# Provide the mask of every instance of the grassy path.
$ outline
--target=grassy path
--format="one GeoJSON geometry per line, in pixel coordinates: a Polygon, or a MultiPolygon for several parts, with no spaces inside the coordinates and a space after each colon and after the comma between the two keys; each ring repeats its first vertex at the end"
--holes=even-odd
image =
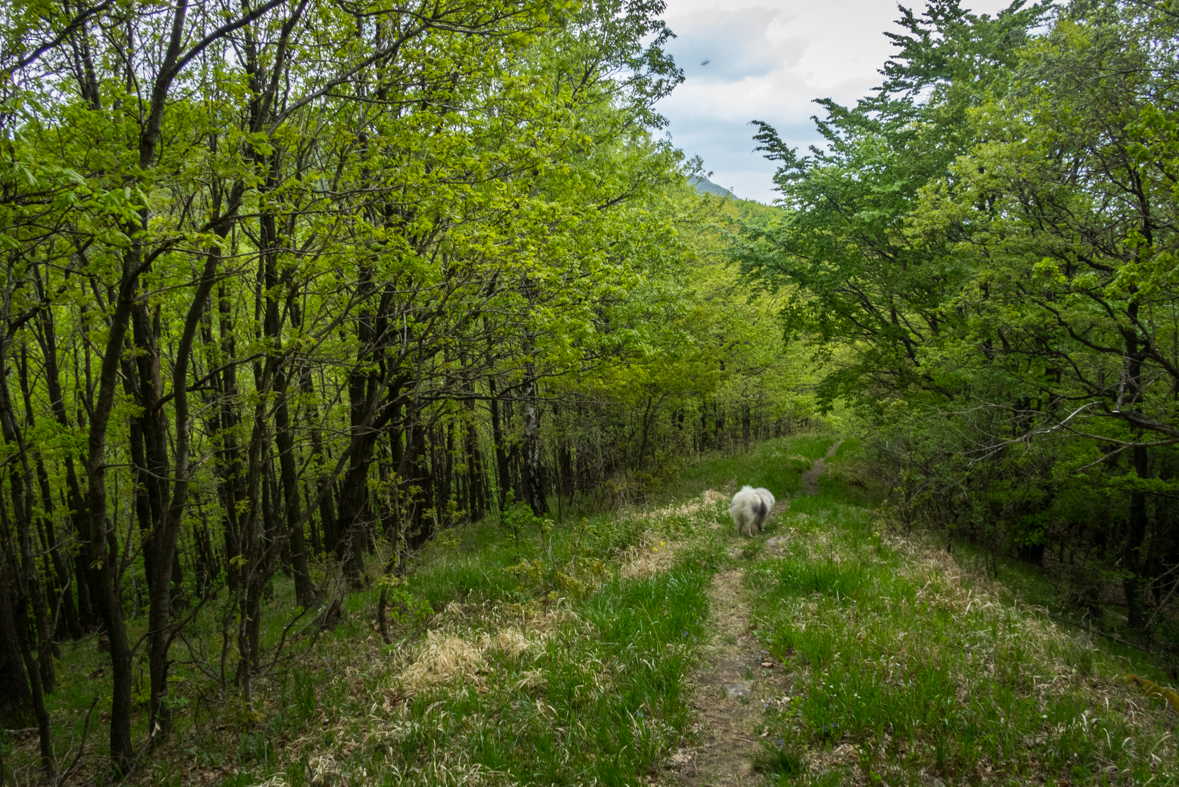
{"type": "Polygon", "coordinates": [[[693,747],[675,752],[665,785],[795,785],[814,787],[879,784],[942,787],[958,784],[1005,785],[1179,785],[1175,709],[1126,679],[1126,674],[1151,668],[1076,632],[1059,630],[1042,608],[1026,608],[1006,587],[971,572],[943,550],[890,533],[880,512],[851,491],[862,487],[852,445],[803,439],[764,446],[721,487],[730,494],[742,482],[790,494],[760,537],[744,540],[725,530],[726,565],[712,580],[702,665],[693,675],[692,707],[699,713],[693,747]]]}
{"type": "MultiPolygon", "coordinates": [[[[389,594],[396,641],[385,646],[374,629],[377,588],[348,596],[342,622],[313,646],[308,638],[293,639],[290,663],[259,680],[259,711],[246,714],[226,695],[191,683],[191,707],[176,738],[132,776],[129,785],[265,787],[631,785],[835,787],[839,785],[1179,785],[1176,711],[1147,684],[1127,681],[1130,672],[1166,687],[1169,680],[1134,654],[1055,626],[1044,609],[1025,606],[1006,587],[973,573],[944,551],[895,534],[867,492],[871,471],[856,462],[856,441],[802,434],[764,442],[745,455],[711,456],[688,466],[662,501],[645,508],[573,517],[559,525],[530,520],[514,535],[492,521],[444,532],[389,594]],[[768,487],[780,500],[762,536],[738,537],[727,514],[728,499],[743,484],[768,487]]],[[[35,749],[23,740],[3,751],[22,784],[35,774],[35,749]]]]}
{"type": "Polygon", "coordinates": [[[825,469],[826,460],[834,457],[839,448],[842,444],[844,440],[836,440],[828,450],[824,457],[816,459],[810,470],[803,474],[801,478],[805,494],[813,496],[819,494],[818,479],[825,469]]]}
{"type": "MultiPolygon", "coordinates": [[[[724,787],[746,783],[753,775],[762,750],[759,740],[767,704],[784,692],[784,678],[752,633],[751,612],[744,586],[745,568],[739,567],[717,573],[709,590],[710,612],[706,627],[712,639],[704,648],[705,664],[693,676],[693,706],[700,715],[698,728],[699,744],[693,748],[680,750],[673,758],[672,783],[689,787],[724,787]]],[[[801,475],[802,495],[818,495],[817,481],[824,469],[826,459],[834,456],[842,441],[837,441],[801,475]]],[[[789,508],[789,501],[779,499],[767,525],[789,508]]],[[[729,550],[729,558],[741,559],[742,547],[736,546],[729,550]]],[[[782,538],[767,541],[772,552],[780,548],[782,538]]]]}

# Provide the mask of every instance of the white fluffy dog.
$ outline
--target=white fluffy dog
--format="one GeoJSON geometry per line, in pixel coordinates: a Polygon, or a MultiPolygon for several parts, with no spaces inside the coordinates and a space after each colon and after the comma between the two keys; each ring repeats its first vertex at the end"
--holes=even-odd
{"type": "Polygon", "coordinates": [[[776,502],[773,494],[766,489],[762,488],[754,489],[749,486],[744,486],[734,497],[731,503],[729,511],[739,533],[753,537],[755,527],[758,533],[762,531],[765,521],[772,510],[776,502]]]}

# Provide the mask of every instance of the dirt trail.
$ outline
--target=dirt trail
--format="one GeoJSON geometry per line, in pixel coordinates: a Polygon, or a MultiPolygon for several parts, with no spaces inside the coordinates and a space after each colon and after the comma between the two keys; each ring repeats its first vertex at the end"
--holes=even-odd
{"type": "MultiPolygon", "coordinates": [[[[706,630],[713,632],[712,641],[703,649],[704,665],[694,676],[694,706],[701,716],[698,725],[699,743],[695,748],[678,750],[671,759],[670,784],[692,787],[721,787],[745,783],[753,774],[753,760],[759,750],[758,729],[766,700],[781,697],[789,681],[780,664],[771,662],[750,631],[750,611],[741,586],[745,569],[738,568],[717,574],[710,590],[710,617],[706,630]]],[[[802,476],[803,494],[818,495],[817,479],[825,469],[825,460],[834,455],[842,441],[838,441],[802,476]]],[[[775,506],[771,519],[789,506],[783,499],[775,506]]]]}
{"type": "Polygon", "coordinates": [[[773,671],[750,632],[749,609],[743,598],[742,588],[743,568],[717,574],[710,591],[711,608],[708,629],[713,632],[713,641],[704,648],[705,666],[695,676],[694,706],[700,715],[698,730],[700,738],[697,748],[677,751],[672,758],[671,784],[694,787],[736,785],[748,779],[753,771],[752,760],[758,749],[757,728],[765,698],[771,690],[766,684],[773,671]]]}
{"type": "Polygon", "coordinates": [[[825,460],[834,456],[843,440],[837,440],[829,449],[824,457],[816,460],[809,471],[803,474],[801,478],[803,485],[805,494],[810,495],[817,495],[819,491],[817,483],[817,479],[821,475],[825,468],[825,460]]]}

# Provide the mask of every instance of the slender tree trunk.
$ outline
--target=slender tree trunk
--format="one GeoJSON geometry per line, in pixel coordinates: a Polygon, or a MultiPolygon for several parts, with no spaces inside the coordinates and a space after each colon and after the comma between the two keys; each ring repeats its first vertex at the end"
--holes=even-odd
{"type": "MultiPolygon", "coordinates": [[[[274,386],[278,398],[275,407],[275,442],[277,446],[284,501],[283,508],[296,591],[296,601],[300,606],[309,607],[315,602],[315,591],[311,582],[303,529],[303,521],[298,492],[298,475],[288,402],[288,378],[284,370],[285,362],[280,359],[275,362],[274,386]]],[[[268,297],[266,312],[267,337],[277,345],[280,341],[280,330],[277,299],[268,297]]],[[[278,284],[277,272],[272,266],[272,259],[267,266],[268,293],[278,284]]]]}
{"type": "Polygon", "coordinates": [[[472,521],[480,521],[486,514],[486,507],[484,469],[475,425],[472,417],[466,425],[466,441],[468,510],[472,521]]]}
{"type": "Polygon", "coordinates": [[[641,441],[635,464],[635,468],[642,468],[649,442],[650,429],[662,403],[662,396],[659,403],[654,403],[654,396],[649,396],[647,405],[644,413],[642,435],[641,441]]]}
{"type": "MultiPolygon", "coordinates": [[[[1147,530],[1148,518],[1146,495],[1137,489],[1130,493],[1130,509],[1126,542],[1123,554],[1123,563],[1125,570],[1123,588],[1127,603],[1128,621],[1132,628],[1144,628],[1147,617],[1143,604],[1142,575],[1145,561],[1142,552],[1147,530]]],[[[1140,444],[1133,447],[1133,467],[1139,478],[1146,479],[1148,475],[1148,449],[1140,444]]]]}
{"type": "Polygon", "coordinates": [[[707,449],[708,445],[708,401],[702,398],[700,408],[700,425],[698,451],[702,452],[707,449]]]}
{"type": "Polygon", "coordinates": [[[315,590],[310,578],[298,490],[298,476],[294,453],[294,442],[291,435],[285,395],[276,409],[276,443],[278,448],[281,478],[285,501],[284,509],[287,527],[290,533],[290,552],[295,583],[296,601],[300,606],[309,607],[315,602],[315,590]]]}
{"type": "Polygon", "coordinates": [[[419,497],[410,501],[411,513],[408,531],[406,537],[409,548],[415,549],[426,542],[432,536],[434,520],[427,515],[426,510],[434,496],[431,471],[428,462],[427,445],[425,437],[426,428],[420,421],[421,416],[420,412],[413,411],[408,419],[409,427],[408,437],[410,446],[407,464],[407,485],[420,487],[419,497]]]}
{"type": "Polygon", "coordinates": [[[339,519],[344,535],[337,543],[337,556],[345,566],[345,573],[351,582],[359,582],[364,568],[366,514],[368,507],[368,479],[375,439],[374,434],[361,434],[353,438],[353,450],[349,458],[349,468],[341,485],[339,504],[339,519]]]}
{"type": "Polygon", "coordinates": [[[377,341],[382,325],[380,317],[374,314],[376,289],[371,267],[362,264],[357,287],[357,299],[363,304],[356,324],[358,351],[355,364],[348,374],[349,421],[352,452],[349,457],[349,468],[340,491],[339,519],[340,537],[336,545],[336,554],[345,566],[345,572],[351,583],[358,583],[362,575],[366,540],[368,497],[368,474],[377,435],[373,431],[371,422],[377,403],[379,374],[372,366],[378,355],[377,341]]]}
{"type": "MultiPolygon", "coordinates": [[[[317,551],[335,551],[338,539],[335,507],[333,491],[329,477],[324,467],[328,459],[319,425],[319,415],[314,404],[315,395],[310,366],[305,363],[300,365],[299,374],[299,384],[301,393],[309,403],[306,408],[306,417],[311,425],[310,429],[312,464],[316,471],[315,495],[319,500],[320,523],[323,535],[323,544],[316,543],[313,529],[313,548],[317,551]]],[[[295,328],[301,327],[301,313],[296,302],[292,307],[292,323],[295,328]]]]}
{"type": "MultiPolygon", "coordinates": [[[[44,688],[42,684],[41,674],[44,670],[43,663],[52,660],[52,654],[47,652],[43,644],[38,650],[38,656],[34,658],[31,645],[28,640],[26,626],[17,625],[17,636],[26,672],[30,680],[32,707],[37,726],[42,775],[46,783],[52,783],[56,772],[56,761],[53,749],[50,719],[44,703],[44,688]],[[39,670],[38,661],[42,664],[39,670]]],[[[18,612],[18,619],[24,616],[18,612]]]]}
{"type": "MultiPolygon", "coordinates": [[[[38,451],[36,458],[36,476],[41,498],[42,515],[38,519],[38,528],[44,543],[47,582],[49,582],[51,599],[60,599],[60,606],[66,629],[73,640],[81,638],[82,634],[72,595],[69,591],[70,581],[69,565],[58,545],[53,519],[55,506],[49,477],[43,458],[38,451]],[[53,571],[48,570],[51,560],[53,571]]],[[[21,348],[20,381],[27,422],[31,430],[35,425],[29,381],[27,358],[24,347],[21,348]]],[[[60,657],[60,651],[55,642],[53,646],[55,656],[60,657]]],[[[55,635],[60,626],[55,625],[55,635]]]]}
{"type": "Polygon", "coordinates": [[[524,422],[524,433],[523,450],[525,499],[536,516],[543,516],[549,513],[543,480],[543,466],[540,435],[541,411],[537,381],[532,375],[526,387],[523,418],[524,422]]]}
{"type": "MultiPolygon", "coordinates": [[[[187,503],[190,483],[189,459],[190,441],[190,416],[188,400],[188,368],[192,355],[192,347],[213,286],[220,259],[214,248],[207,255],[201,278],[189,306],[173,369],[172,390],[176,434],[175,465],[175,482],[166,510],[162,510],[152,540],[152,549],[144,558],[152,562],[157,581],[149,590],[149,667],[151,690],[149,730],[153,742],[166,739],[172,731],[172,715],[168,702],[168,655],[173,634],[172,609],[180,601],[178,568],[179,564],[177,545],[187,503]],[[165,579],[171,566],[172,587],[165,579]]],[[[235,211],[244,189],[239,183],[230,201],[229,210],[235,211]]],[[[159,391],[158,364],[153,371],[156,378],[155,388],[159,391]]],[[[218,233],[224,238],[228,227],[218,233]]]]}
{"type": "MultiPolygon", "coordinates": [[[[51,308],[39,311],[35,324],[44,367],[43,372],[51,411],[58,424],[67,430],[72,428],[65,406],[57,357],[56,331],[51,308]]],[[[63,461],[66,473],[67,500],[71,513],[71,521],[80,543],[85,543],[87,536],[87,513],[76,470],[73,456],[66,455],[63,461]]],[[[93,580],[82,556],[78,555],[74,560],[74,583],[76,587],[78,628],[77,636],[81,636],[82,629],[93,628],[96,614],[91,604],[89,588],[93,580]]],[[[38,278],[34,280],[39,292],[44,288],[38,278]]]]}
{"type": "MultiPolygon", "coordinates": [[[[1142,550],[1146,537],[1148,521],[1146,494],[1140,489],[1134,489],[1130,495],[1130,510],[1126,542],[1123,557],[1124,580],[1123,589],[1126,597],[1128,622],[1132,628],[1144,628],[1147,616],[1143,607],[1142,572],[1147,562],[1142,550]]],[[[1141,409],[1143,394],[1141,384],[1142,356],[1139,351],[1139,340],[1134,327],[1125,330],[1126,360],[1123,384],[1119,394],[1118,409],[1141,409]]],[[[1144,481],[1149,477],[1148,449],[1141,444],[1142,437],[1139,433],[1132,455],[1133,467],[1138,478],[1144,481]]],[[[1132,300],[1128,308],[1128,316],[1133,323],[1137,320],[1139,307],[1136,300],[1132,300]]]]}
{"type": "MultiPolygon", "coordinates": [[[[16,569],[16,586],[18,590],[17,617],[18,626],[23,616],[21,609],[25,603],[31,606],[38,641],[35,646],[38,653],[38,674],[28,676],[32,683],[35,712],[42,690],[53,692],[56,682],[52,650],[53,627],[50,622],[46,599],[42,588],[33,548],[32,524],[33,508],[32,491],[29,484],[33,476],[28,458],[28,447],[22,434],[9,387],[7,362],[9,347],[0,342],[0,432],[9,451],[18,461],[14,464],[10,462],[4,470],[9,482],[11,512],[16,531],[15,555],[11,563],[16,569]]],[[[3,519],[7,520],[7,511],[3,511],[3,519]]],[[[22,625],[20,637],[24,637],[22,625]]]]}
{"type": "Polygon", "coordinates": [[[451,525],[449,513],[451,501],[456,497],[454,490],[455,480],[454,464],[455,442],[455,426],[453,422],[448,422],[445,426],[445,447],[444,462],[442,463],[443,477],[438,496],[441,507],[439,513],[439,522],[451,525]]]}
{"type": "Polygon", "coordinates": [[[511,486],[508,452],[505,443],[504,431],[501,423],[500,402],[496,394],[496,384],[494,378],[488,380],[490,399],[490,407],[494,447],[496,459],[497,481],[499,493],[498,499],[499,511],[503,511],[506,505],[507,492],[511,486]]]}

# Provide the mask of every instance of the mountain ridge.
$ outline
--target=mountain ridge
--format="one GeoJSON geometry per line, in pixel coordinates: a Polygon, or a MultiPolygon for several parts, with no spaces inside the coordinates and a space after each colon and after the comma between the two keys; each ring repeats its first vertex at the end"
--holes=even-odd
{"type": "Polygon", "coordinates": [[[705,177],[697,176],[690,176],[688,179],[690,185],[694,187],[698,193],[703,194],[711,193],[719,196],[736,198],[735,194],[731,189],[727,189],[714,183],[705,177]]]}

